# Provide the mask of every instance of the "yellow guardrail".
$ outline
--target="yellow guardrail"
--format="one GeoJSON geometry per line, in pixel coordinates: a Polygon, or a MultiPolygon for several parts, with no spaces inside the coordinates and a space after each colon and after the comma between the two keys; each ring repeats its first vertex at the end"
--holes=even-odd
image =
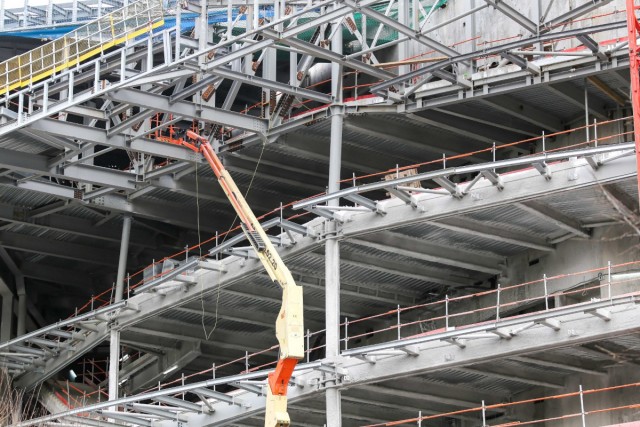
{"type": "Polygon", "coordinates": [[[0,96],[12,90],[29,86],[36,82],[77,64],[100,53],[109,48],[150,31],[164,24],[162,0],[140,0],[114,11],[55,40],[30,51],[0,63],[0,96]]]}

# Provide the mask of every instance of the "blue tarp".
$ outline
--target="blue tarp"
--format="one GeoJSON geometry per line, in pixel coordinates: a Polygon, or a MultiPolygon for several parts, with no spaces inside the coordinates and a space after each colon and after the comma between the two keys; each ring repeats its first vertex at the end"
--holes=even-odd
{"type": "MultiPolygon", "coordinates": [[[[9,31],[0,32],[0,36],[4,35],[49,40],[57,39],[81,26],[85,25],[91,21],[87,21],[74,25],[64,25],[52,27],[48,27],[17,29],[9,31]]],[[[193,13],[183,13],[181,17],[181,25],[182,33],[191,30],[195,25],[195,21],[199,14],[193,13]]],[[[227,22],[227,14],[226,10],[209,12],[209,24],[219,24],[227,22]]],[[[160,29],[170,28],[174,27],[176,20],[175,15],[167,15],[165,18],[165,25],[160,29]]],[[[267,10],[263,13],[268,17],[273,15],[272,10],[267,10]]],[[[235,10],[233,14],[233,20],[237,15],[235,10]]],[[[245,15],[240,20],[245,20],[245,15]]]]}

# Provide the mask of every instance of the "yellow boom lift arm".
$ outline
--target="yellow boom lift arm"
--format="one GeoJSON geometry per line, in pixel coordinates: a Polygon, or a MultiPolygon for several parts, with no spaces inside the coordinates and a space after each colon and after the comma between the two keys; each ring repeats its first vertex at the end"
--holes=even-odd
{"type": "Polygon", "coordinates": [[[268,377],[265,423],[265,427],[285,427],[290,425],[290,419],[287,410],[287,388],[294,369],[298,361],[304,358],[303,292],[302,287],[296,284],[289,270],[284,263],[232,178],[214,151],[207,139],[191,131],[187,131],[186,136],[195,143],[181,141],[181,145],[203,154],[240,219],[243,231],[267,271],[270,278],[282,288],[282,305],[276,321],[276,335],[280,348],[280,353],[276,368],[268,377]]]}

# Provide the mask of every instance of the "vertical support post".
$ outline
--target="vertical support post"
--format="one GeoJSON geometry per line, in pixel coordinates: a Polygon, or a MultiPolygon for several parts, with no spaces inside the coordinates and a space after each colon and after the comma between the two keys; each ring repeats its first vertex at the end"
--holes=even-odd
{"type": "MultiPolygon", "coordinates": [[[[637,40],[639,24],[635,14],[635,7],[634,0],[626,0],[627,25],[628,35],[628,40],[630,59],[630,66],[631,96],[633,116],[634,135],[636,148],[636,161],[637,169],[640,170],[640,88],[639,71],[638,48],[637,40]]],[[[640,191],[640,174],[637,175],[639,193],[640,191]]]]}
{"type": "Polygon", "coordinates": [[[52,26],[53,24],[53,0],[49,0],[47,5],[46,18],[46,22],[47,26],[52,26]]]}
{"type": "Polygon", "coordinates": [[[348,318],[346,317],[344,318],[345,330],[344,346],[344,350],[348,350],[348,341],[349,337],[348,332],[348,324],[349,326],[348,318]]]}
{"type": "Polygon", "coordinates": [[[20,93],[18,97],[18,111],[17,122],[19,125],[22,124],[24,117],[23,111],[24,107],[24,93],[20,93]]]}
{"type": "Polygon", "coordinates": [[[4,31],[5,25],[5,16],[4,12],[5,6],[5,0],[0,0],[0,31],[4,31]]]}
{"type": "Polygon", "coordinates": [[[180,3],[176,5],[175,20],[176,24],[175,47],[175,52],[174,56],[177,61],[181,55],[181,31],[182,25],[181,21],[182,19],[181,15],[182,15],[180,3]]]}
{"type": "MultiPolygon", "coordinates": [[[[408,1],[398,1],[398,19],[399,23],[406,26],[410,26],[409,11],[410,6],[408,1]]],[[[409,43],[405,41],[406,42],[401,42],[398,46],[398,56],[397,61],[405,61],[409,56],[409,43]]],[[[398,74],[401,75],[407,74],[410,70],[409,65],[401,65],[398,70],[398,74]]]]}
{"type": "Polygon", "coordinates": [[[127,52],[128,49],[125,47],[121,50],[120,67],[120,82],[124,82],[126,78],[127,52]]]}
{"type": "Polygon", "coordinates": [[[16,336],[18,337],[24,335],[26,332],[27,303],[27,299],[24,276],[22,274],[18,274],[15,278],[16,282],[16,288],[18,299],[18,306],[17,321],[16,336]]]}
{"type": "Polygon", "coordinates": [[[310,362],[310,354],[311,350],[310,343],[310,331],[311,330],[307,329],[306,340],[306,351],[307,355],[306,359],[307,363],[310,362]]]}
{"type": "Polygon", "coordinates": [[[42,110],[45,114],[48,110],[49,102],[48,95],[49,97],[49,83],[45,82],[43,86],[42,110]]]}
{"type": "Polygon", "coordinates": [[[74,89],[75,76],[74,71],[70,69],[68,73],[68,95],[67,93],[68,100],[69,105],[73,102],[74,98],[74,89]]]}
{"type": "Polygon", "coordinates": [[[449,329],[449,299],[448,295],[445,295],[445,331],[448,331],[449,329]]]}
{"type": "Polygon", "coordinates": [[[588,86],[586,78],[584,81],[584,97],[585,119],[586,142],[590,142],[590,128],[589,113],[588,92],[588,86]]]}
{"type": "Polygon", "coordinates": [[[101,88],[100,81],[100,73],[101,69],[100,65],[100,61],[96,61],[95,63],[94,76],[94,93],[99,92],[101,88]]]}
{"type": "Polygon", "coordinates": [[[401,314],[400,305],[397,305],[397,340],[400,340],[401,338],[401,314]]]}
{"type": "Polygon", "coordinates": [[[482,400],[482,427],[486,427],[487,426],[486,421],[486,409],[485,402],[486,401],[482,400]]]}
{"type": "MultiPolygon", "coordinates": [[[[277,59],[276,50],[273,48],[265,48],[264,59],[262,67],[262,77],[270,81],[276,81],[277,63],[277,59]]],[[[270,118],[276,108],[275,103],[276,105],[275,99],[276,95],[275,90],[263,87],[263,98],[267,104],[264,106],[265,118],[270,118]]],[[[274,19],[278,20],[280,16],[280,1],[274,1],[274,19]]],[[[258,6],[256,6],[256,16],[259,16],[258,10],[259,12],[258,6]]],[[[282,26],[278,24],[276,31],[280,30],[282,26]]],[[[256,25],[256,29],[259,23],[259,19],[256,25]]]]}
{"type": "Polygon", "coordinates": [[[154,57],[153,41],[153,37],[149,37],[147,40],[147,51],[146,66],[146,70],[147,72],[153,69],[154,57]]]}
{"type": "MultiPolygon", "coordinates": [[[[340,249],[337,237],[337,223],[333,220],[327,222],[327,237],[325,247],[325,302],[326,350],[326,358],[331,362],[339,356],[340,320],[340,249]]],[[[330,143],[330,151],[328,185],[328,192],[331,193],[339,190],[339,183],[341,176],[342,135],[343,127],[343,118],[342,101],[343,97],[342,74],[342,65],[334,63],[332,67],[332,91],[335,101],[332,109],[330,143]]],[[[329,381],[327,385],[326,398],[326,427],[341,427],[342,423],[341,404],[341,393],[329,381]]],[[[334,34],[331,46],[333,52],[341,55],[343,42],[342,30],[338,29],[334,34]]],[[[329,206],[338,206],[338,199],[328,201],[329,206]]],[[[339,19],[334,25],[340,25],[339,19]]],[[[338,5],[334,5],[334,9],[338,9],[338,5]]]]}
{"type": "Polygon", "coordinates": [[[501,290],[501,286],[498,282],[497,289],[497,293],[496,312],[496,321],[499,321],[500,319],[500,298],[501,290]]]}
{"type": "Polygon", "coordinates": [[[253,5],[253,28],[258,28],[259,24],[259,2],[258,0],[254,0],[253,5]]]}
{"type": "Polygon", "coordinates": [[[130,215],[124,215],[123,220],[121,240],[120,250],[117,274],[115,294],[114,297],[114,302],[118,302],[123,299],[124,283],[129,242],[131,225],[132,220],[130,215]]]}
{"type": "Polygon", "coordinates": [[[73,0],[72,9],[72,23],[76,23],[78,19],[78,0],[73,0]]]}
{"type": "MultiPolygon", "coordinates": [[[[130,234],[131,220],[131,215],[125,215],[123,219],[122,233],[117,275],[114,296],[114,302],[120,302],[123,298],[124,282],[130,234]]],[[[118,397],[118,385],[120,350],[120,338],[119,331],[112,324],[110,334],[110,346],[109,369],[109,400],[116,400],[118,397]]]]}
{"type": "Polygon", "coordinates": [[[598,134],[597,119],[595,118],[593,119],[594,133],[594,146],[597,147],[598,147],[598,134]]]}
{"type": "Polygon", "coordinates": [[[611,267],[611,261],[608,261],[608,299],[611,300],[612,298],[612,293],[611,274],[612,276],[611,267]]]}
{"type": "Polygon", "coordinates": [[[544,294],[545,300],[545,310],[547,311],[549,310],[548,295],[547,277],[545,272],[545,274],[543,274],[544,294]]]}
{"type": "Polygon", "coordinates": [[[584,404],[583,390],[582,385],[579,385],[580,409],[581,407],[581,417],[582,427],[586,427],[586,416],[584,404]]]}
{"type": "Polygon", "coordinates": [[[2,292],[2,315],[0,321],[0,342],[5,342],[10,340],[12,332],[13,312],[13,295],[9,292],[2,292]]]}

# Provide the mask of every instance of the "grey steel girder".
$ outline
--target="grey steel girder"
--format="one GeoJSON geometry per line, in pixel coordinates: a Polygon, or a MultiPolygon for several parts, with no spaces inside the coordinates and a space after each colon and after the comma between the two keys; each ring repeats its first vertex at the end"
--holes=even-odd
{"type": "Polygon", "coordinates": [[[252,132],[265,133],[267,126],[266,120],[247,115],[207,106],[199,106],[193,103],[184,101],[178,101],[171,103],[169,97],[138,90],[130,89],[119,89],[108,94],[109,99],[128,104],[179,115],[183,117],[202,120],[252,132]]]}
{"type": "Polygon", "coordinates": [[[131,137],[121,134],[116,134],[112,135],[103,129],[81,125],[65,121],[46,118],[36,121],[28,126],[32,129],[37,130],[42,132],[60,136],[66,136],[73,135],[79,140],[121,149],[130,150],[146,154],[178,160],[191,161],[199,160],[203,161],[202,156],[182,147],[146,138],[135,137],[131,137]]]}

